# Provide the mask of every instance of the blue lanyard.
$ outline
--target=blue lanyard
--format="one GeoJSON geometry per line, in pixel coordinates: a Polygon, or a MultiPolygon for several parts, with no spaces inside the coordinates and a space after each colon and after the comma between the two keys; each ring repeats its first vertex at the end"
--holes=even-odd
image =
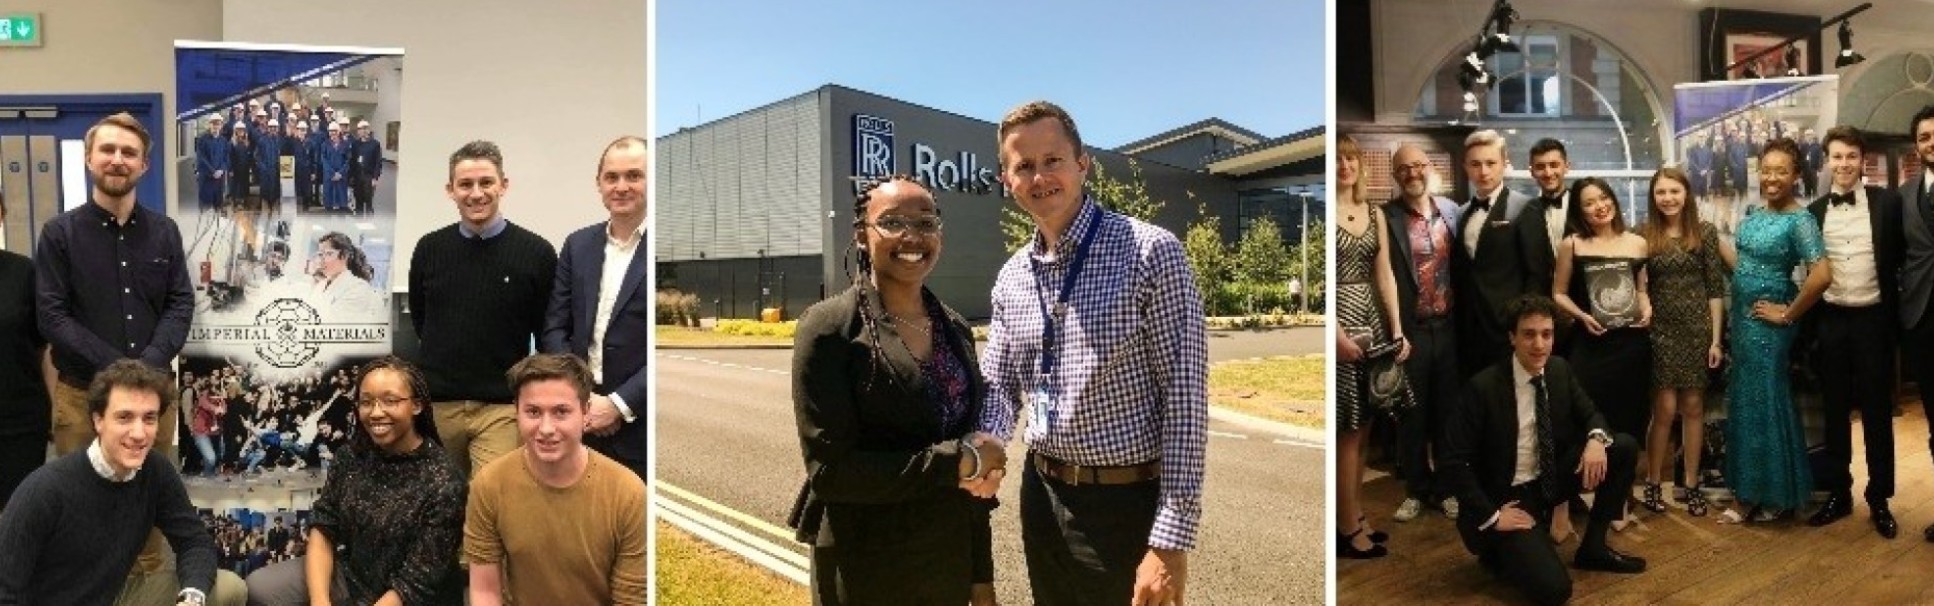
{"type": "Polygon", "coordinates": [[[1099,229],[1097,224],[1103,210],[1095,207],[1085,223],[1086,230],[1076,247],[1057,299],[1052,311],[1048,307],[1041,282],[1043,271],[1039,260],[1030,255],[1030,261],[1036,286],[1035,291],[1044,322],[1042,352],[1039,367],[1040,376],[1051,376],[1057,364],[1060,345],[1058,321],[1065,316],[1070,296],[1084,262],[1087,250],[1099,229]]]}

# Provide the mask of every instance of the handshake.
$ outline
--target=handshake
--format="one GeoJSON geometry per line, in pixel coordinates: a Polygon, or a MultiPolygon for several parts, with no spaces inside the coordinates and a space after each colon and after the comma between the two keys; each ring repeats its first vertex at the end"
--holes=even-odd
{"type": "Polygon", "coordinates": [[[959,440],[960,450],[960,479],[959,487],[980,498],[994,498],[997,494],[1000,483],[1005,474],[1006,452],[1002,440],[986,432],[975,432],[959,440]]]}

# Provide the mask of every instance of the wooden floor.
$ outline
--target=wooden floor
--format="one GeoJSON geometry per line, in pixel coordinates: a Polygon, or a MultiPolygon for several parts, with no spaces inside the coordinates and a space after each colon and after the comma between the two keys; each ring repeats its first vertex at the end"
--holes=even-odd
{"type": "MultiPolygon", "coordinates": [[[[1806,510],[1791,521],[1757,526],[1720,525],[1715,518],[1730,503],[1717,503],[1706,517],[1690,517],[1680,506],[1658,515],[1635,506],[1640,523],[1610,534],[1609,542],[1620,551],[1648,559],[1648,571],[1634,576],[1573,570],[1574,604],[1934,604],[1934,545],[1923,540],[1922,529],[1934,523],[1934,464],[1929,461],[1927,420],[1919,404],[1910,402],[1895,420],[1897,492],[1891,506],[1900,526],[1900,535],[1891,541],[1879,537],[1872,529],[1864,503],[1856,506],[1855,514],[1823,529],[1805,526],[1806,510]]],[[[1451,520],[1432,508],[1408,524],[1389,519],[1403,495],[1398,479],[1374,472],[1364,486],[1365,508],[1375,528],[1389,532],[1391,555],[1373,561],[1337,559],[1337,598],[1342,604],[1466,604],[1525,603],[1517,593],[1494,582],[1462,545],[1451,520]]],[[[1854,423],[1854,493],[1857,501],[1865,483],[1865,467],[1858,419],[1854,423]]],[[[1575,537],[1558,549],[1568,565],[1579,541],[1575,537]]],[[[1582,532],[1585,516],[1573,517],[1582,532]]]]}

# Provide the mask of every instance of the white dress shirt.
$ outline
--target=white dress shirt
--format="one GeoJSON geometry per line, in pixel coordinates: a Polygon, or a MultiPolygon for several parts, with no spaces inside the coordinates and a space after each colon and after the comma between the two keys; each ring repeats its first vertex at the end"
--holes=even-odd
{"type": "MultiPolygon", "coordinates": [[[[607,239],[595,317],[589,345],[588,362],[598,384],[604,384],[603,355],[603,343],[632,254],[643,242],[643,223],[621,240],[611,234],[608,227],[606,233],[607,239]]],[[[609,397],[627,422],[635,422],[635,414],[630,406],[614,393],[609,397]]]]}
{"type": "Polygon", "coordinates": [[[1535,398],[1536,388],[1530,383],[1534,377],[1513,355],[1512,372],[1518,422],[1516,446],[1516,463],[1511,485],[1518,485],[1537,479],[1540,473],[1536,444],[1537,438],[1535,398]]]}
{"type": "Polygon", "coordinates": [[[1500,208],[1499,204],[1508,204],[1508,199],[1504,195],[1507,188],[1501,186],[1488,195],[1489,209],[1481,209],[1467,202],[1464,212],[1466,230],[1462,236],[1463,242],[1471,256],[1475,258],[1480,237],[1489,221],[1489,211],[1494,210],[1500,212],[1508,219],[1510,213],[1508,208],[1500,208]]]}
{"type": "Polygon", "coordinates": [[[1864,186],[1853,189],[1854,201],[1851,205],[1827,204],[1822,229],[1822,233],[1832,272],[1832,280],[1823,297],[1830,304],[1849,307],[1863,307],[1877,304],[1880,300],[1880,290],[1875,259],[1874,241],[1870,217],[1871,207],[1864,186]]]}

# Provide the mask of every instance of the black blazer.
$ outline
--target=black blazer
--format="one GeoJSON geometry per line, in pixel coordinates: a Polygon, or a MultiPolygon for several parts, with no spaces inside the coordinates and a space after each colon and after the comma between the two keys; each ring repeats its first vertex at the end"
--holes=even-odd
{"type": "MultiPolygon", "coordinates": [[[[1505,332],[1501,316],[1502,307],[1511,300],[1534,290],[1535,278],[1528,275],[1521,225],[1536,199],[1506,188],[1482,225],[1475,225],[1467,203],[1461,207],[1453,256],[1453,283],[1456,290],[1456,307],[1461,325],[1460,343],[1464,343],[1463,335],[1486,335],[1484,340],[1501,341],[1505,332]],[[1469,230],[1483,230],[1475,256],[1462,243],[1469,230]],[[1520,212],[1500,221],[1499,214],[1512,206],[1519,206],[1520,212]]],[[[1550,274],[1542,280],[1547,287],[1541,294],[1549,295],[1550,274]]]]}
{"type": "MultiPolygon", "coordinates": [[[[1457,526],[1467,547],[1474,553],[1482,553],[1496,534],[1478,529],[1503,505],[1515,472],[1519,423],[1513,373],[1514,362],[1509,356],[1477,373],[1462,392],[1456,413],[1447,415],[1438,453],[1438,477],[1441,484],[1461,504],[1457,526]]],[[[1552,356],[1547,363],[1545,371],[1554,438],[1554,452],[1559,459],[1557,469],[1542,471],[1569,474],[1579,463],[1586,438],[1593,428],[1609,431],[1605,419],[1590,401],[1565,359],[1552,356]]]]}
{"type": "MultiPolygon", "coordinates": [[[[1541,197],[1534,197],[1521,212],[1515,224],[1518,229],[1518,241],[1520,245],[1520,257],[1526,272],[1527,292],[1533,292],[1550,296],[1555,276],[1555,253],[1550,236],[1548,219],[1546,215],[1547,205],[1541,197]]],[[[1561,228],[1561,236],[1572,234],[1572,227],[1568,224],[1561,228]]]]}
{"type": "MultiPolygon", "coordinates": [[[[1905,249],[1902,221],[1901,198],[1892,190],[1870,185],[1864,188],[1869,207],[1870,222],[1874,245],[1875,261],[1880,293],[1880,304],[1889,318],[1898,317],[1900,302],[1899,273],[1905,249]]],[[[1822,196],[1807,206],[1819,227],[1824,231],[1824,223],[1829,204],[1826,196],[1822,196]]],[[[1815,314],[1806,314],[1807,319],[1815,318],[1815,314]]],[[[1892,339],[1892,334],[1877,337],[1892,339]]]]}
{"type": "MultiPolygon", "coordinates": [[[[641,290],[650,256],[644,241],[639,242],[628,259],[613,259],[627,265],[602,344],[603,382],[596,391],[601,394],[617,394],[638,417],[610,436],[585,436],[586,443],[622,462],[642,469],[648,455],[647,432],[649,390],[646,367],[651,352],[647,339],[653,324],[651,293],[641,290]]],[[[599,223],[576,231],[566,238],[555,271],[554,282],[539,346],[545,353],[570,353],[588,361],[605,263],[607,223],[599,223]]]]}
{"type": "MultiPolygon", "coordinates": [[[[961,452],[957,444],[965,432],[947,432],[926,393],[927,383],[920,364],[900,342],[894,323],[876,320],[877,331],[869,330],[860,315],[861,287],[855,286],[808,309],[797,323],[793,362],[793,401],[807,475],[788,521],[800,541],[825,549],[815,549],[815,570],[841,568],[842,588],[852,603],[869,603],[858,595],[881,596],[880,603],[923,603],[939,587],[946,602],[964,603],[973,583],[992,581],[990,512],[994,501],[978,499],[958,487],[961,452]]],[[[978,369],[970,328],[956,312],[942,305],[949,322],[934,327],[935,347],[946,347],[963,362],[969,376],[968,427],[978,416],[987,389],[978,369]]],[[[875,319],[885,316],[878,292],[867,285],[863,303],[875,319]]],[[[939,305],[931,291],[922,290],[928,305],[939,305]]]]}

